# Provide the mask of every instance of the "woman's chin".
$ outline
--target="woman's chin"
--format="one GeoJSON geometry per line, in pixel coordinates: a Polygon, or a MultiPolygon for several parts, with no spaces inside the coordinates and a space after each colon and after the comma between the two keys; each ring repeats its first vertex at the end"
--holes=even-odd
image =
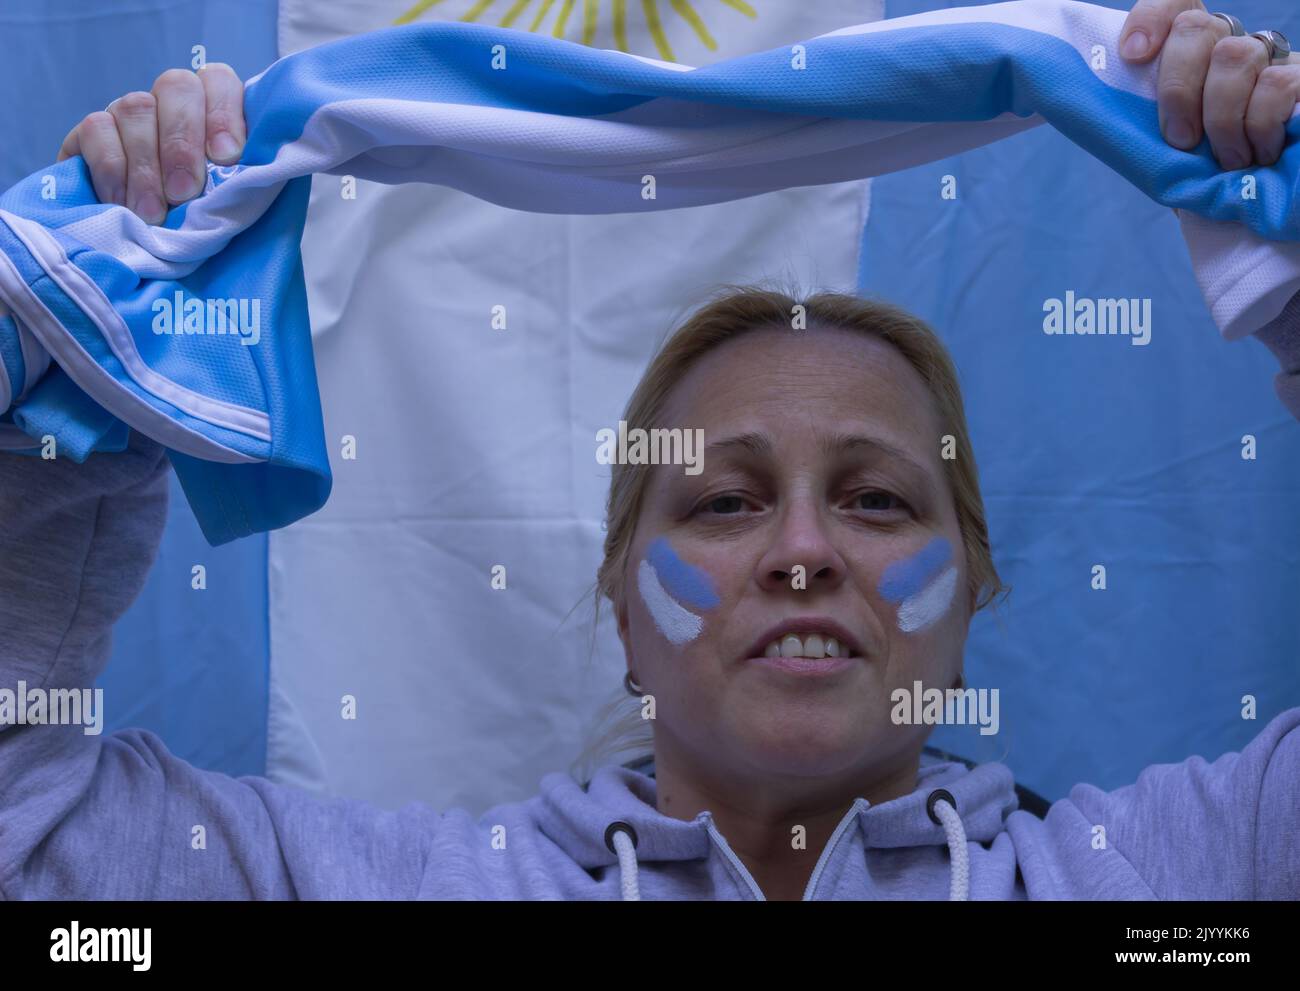
{"type": "Polygon", "coordinates": [[[861,763],[864,753],[871,749],[870,716],[859,709],[816,713],[763,713],[768,718],[760,724],[748,726],[740,735],[750,763],[770,773],[812,777],[834,775],[861,763]]]}

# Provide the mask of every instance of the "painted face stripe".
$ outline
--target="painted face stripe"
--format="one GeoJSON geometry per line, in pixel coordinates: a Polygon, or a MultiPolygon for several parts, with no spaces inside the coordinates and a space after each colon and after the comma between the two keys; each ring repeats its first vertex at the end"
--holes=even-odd
{"type": "Polygon", "coordinates": [[[919,594],[904,601],[898,612],[899,629],[905,632],[913,632],[931,624],[946,612],[956,590],[958,573],[956,568],[950,566],[932,583],[919,594]]]}
{"type": "Polygon", "coordinates": [[[950,558],[952,551],[950,542],[942,536],[933,539],[914,556],[895,563],[885,569],[879,585],[879,592],[888,602],[900,602],[922,591],[950,558]]]}
{"type": "Polygon", "coordinates": [[[699,636],[703,626],[703,620],[676,602],[660,582],[655,570],[647,560],[642,560],[638,568],[638,589],[647,608],[661,632],[672,643],[679,646],[699,636]]]}
{"type": "Polygon", "coordinates": [[[720,600],[711,580],[706,572],[682,560],[672,548],[666,538],[660,537],[651,542],[645,556],[653,567],[663,588],[680,603],[699,609],[710,609],[716,607],[720,600]]]}

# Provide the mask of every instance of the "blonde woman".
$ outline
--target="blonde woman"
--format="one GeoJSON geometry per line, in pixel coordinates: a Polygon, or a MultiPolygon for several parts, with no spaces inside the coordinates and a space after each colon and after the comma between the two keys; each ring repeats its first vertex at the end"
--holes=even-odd
{"type": "MultiPolygon", "coordinates": [[[[246,898],[795,899],[1294,898],[1300,895],[1300,708],[1280,714],[1239,754],[1147,768],[1134,785],[1108,793],[1080,784],[1041,819],[1018,809],[1009,769],[922,759],[930,725],[899,716],[898,691],[959,689],[969,620],[1001,592],[955,370],[939,339],[922,321],[889,304],[831,293],[797,298],[767,289],[726,287],[678,328],[648,367],[623,416],[630,428],[700,430],[707,444],[700,473],[672,465],[615,465],[597,588],[611,603],[627,658],[630,707],[653,706],[653,773],[612,764],[584,783],[552,773],[536,797],[473,816],[414,804],[392,813],[352,800],[323,801],[257,777],[235,779],[189,767],[147,731],[125,731],[103,740],[71,726],[0,727],[0,895],[6,898],[246,898]],[[193,850],[190,836],[203,826],[207,849],[193,850]]],[[[6,534],[0,565],[0,688],[22,683],[53,689],[90,685],[106,660],[109,629],[138,592],[154,556],[165,514],[167,460],[161,447],[137,435],[123,454],[91,456],[84,465],[0,455],[0,515],[6,534]]],[[[201,80],[171,75],[154,102],[133,97],[70,134],[64,153],[84,154],[105,189],[155,213],[152,196],[179,202],[172,136],[208,126],[207,149],[232,157],[242,136],[236,80],[212,70],[201,80]],[[226,152],[214,130],[236,138],[226,152]]],[[[1228,26],[1196,5],[1197,17],[1183,17],[1163,66],[1182,81],[1162,107],[1170,119],[1209,129],[1220,159],[1276,156],[1275,134],[1247,114],[1257,76],[1212,70],[1228,26]]],[[[1187,2],[1141,3],[1130,19],[1159,46],[1187,2]]],[[[1293,371],[1300,316],[1293,302],[1263,337],[1293,371]]]]}

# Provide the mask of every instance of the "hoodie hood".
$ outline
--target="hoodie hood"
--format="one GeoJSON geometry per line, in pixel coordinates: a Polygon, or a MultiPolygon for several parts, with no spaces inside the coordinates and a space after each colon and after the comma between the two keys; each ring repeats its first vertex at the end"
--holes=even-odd
{"type": "MultiPolygon", "coordinates": [[[[627,895],[630,871],[634,890],[637,865],[697,860],[710,857],[715,846],[757,890],[715,826],[711,811],[702,811],[690,821],[671,817],[657,811],[654,771],[609,765],[597,771],[586,787],[564,773],[548,774],[542,781],[541,793],[533,800],[537,828],[586,871],[620,865],[627,895]],[[630,843],[615,835],[621,832],[630,843]]],[[[824,862],[846,832],[856,830],[863,849],[890,849],[949,845],[954,875],[964,868],[967,841],[990,842],[1003,830],[1006,817],[1018,807],[1012,772],[1003,764],[991,763],[969,769],[961,763],[922,756],[916,788],[907,795],[874,805],[864,798],[855,799],[829,841],[820,861],[824,862]],[[949,797],[956,814],[948,811],[949,797]]],[[[960,878],[954,876],[953,897],[958,898],[960,878]]],[[[810,890],[824,864],[820,862],[810,883],[810,890]]]]}

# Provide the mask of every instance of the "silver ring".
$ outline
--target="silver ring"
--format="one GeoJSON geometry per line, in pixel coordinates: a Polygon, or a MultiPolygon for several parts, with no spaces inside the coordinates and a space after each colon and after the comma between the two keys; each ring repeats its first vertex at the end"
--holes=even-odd
{"type": "Polygon", "coordinates": [[[1268,30],[1264,31],[1251,32],[1251,36],[1257,38],[1265,44],[1269,52],[1269,60],[1271,64],[1283,63],[1288,61],[1291,51],[1289,43],[1284,35],[1276,31],[1268,30]]]}
{"type": "Polygon", "coordinates": [[[1237,37],[1243,36],[1246,34],[1243,23],[1237,18],[1231,14],[1220,12],[1215,12],[1211,15],[1223,19],[1230,27],[1232,36],[1237,37]]]}

